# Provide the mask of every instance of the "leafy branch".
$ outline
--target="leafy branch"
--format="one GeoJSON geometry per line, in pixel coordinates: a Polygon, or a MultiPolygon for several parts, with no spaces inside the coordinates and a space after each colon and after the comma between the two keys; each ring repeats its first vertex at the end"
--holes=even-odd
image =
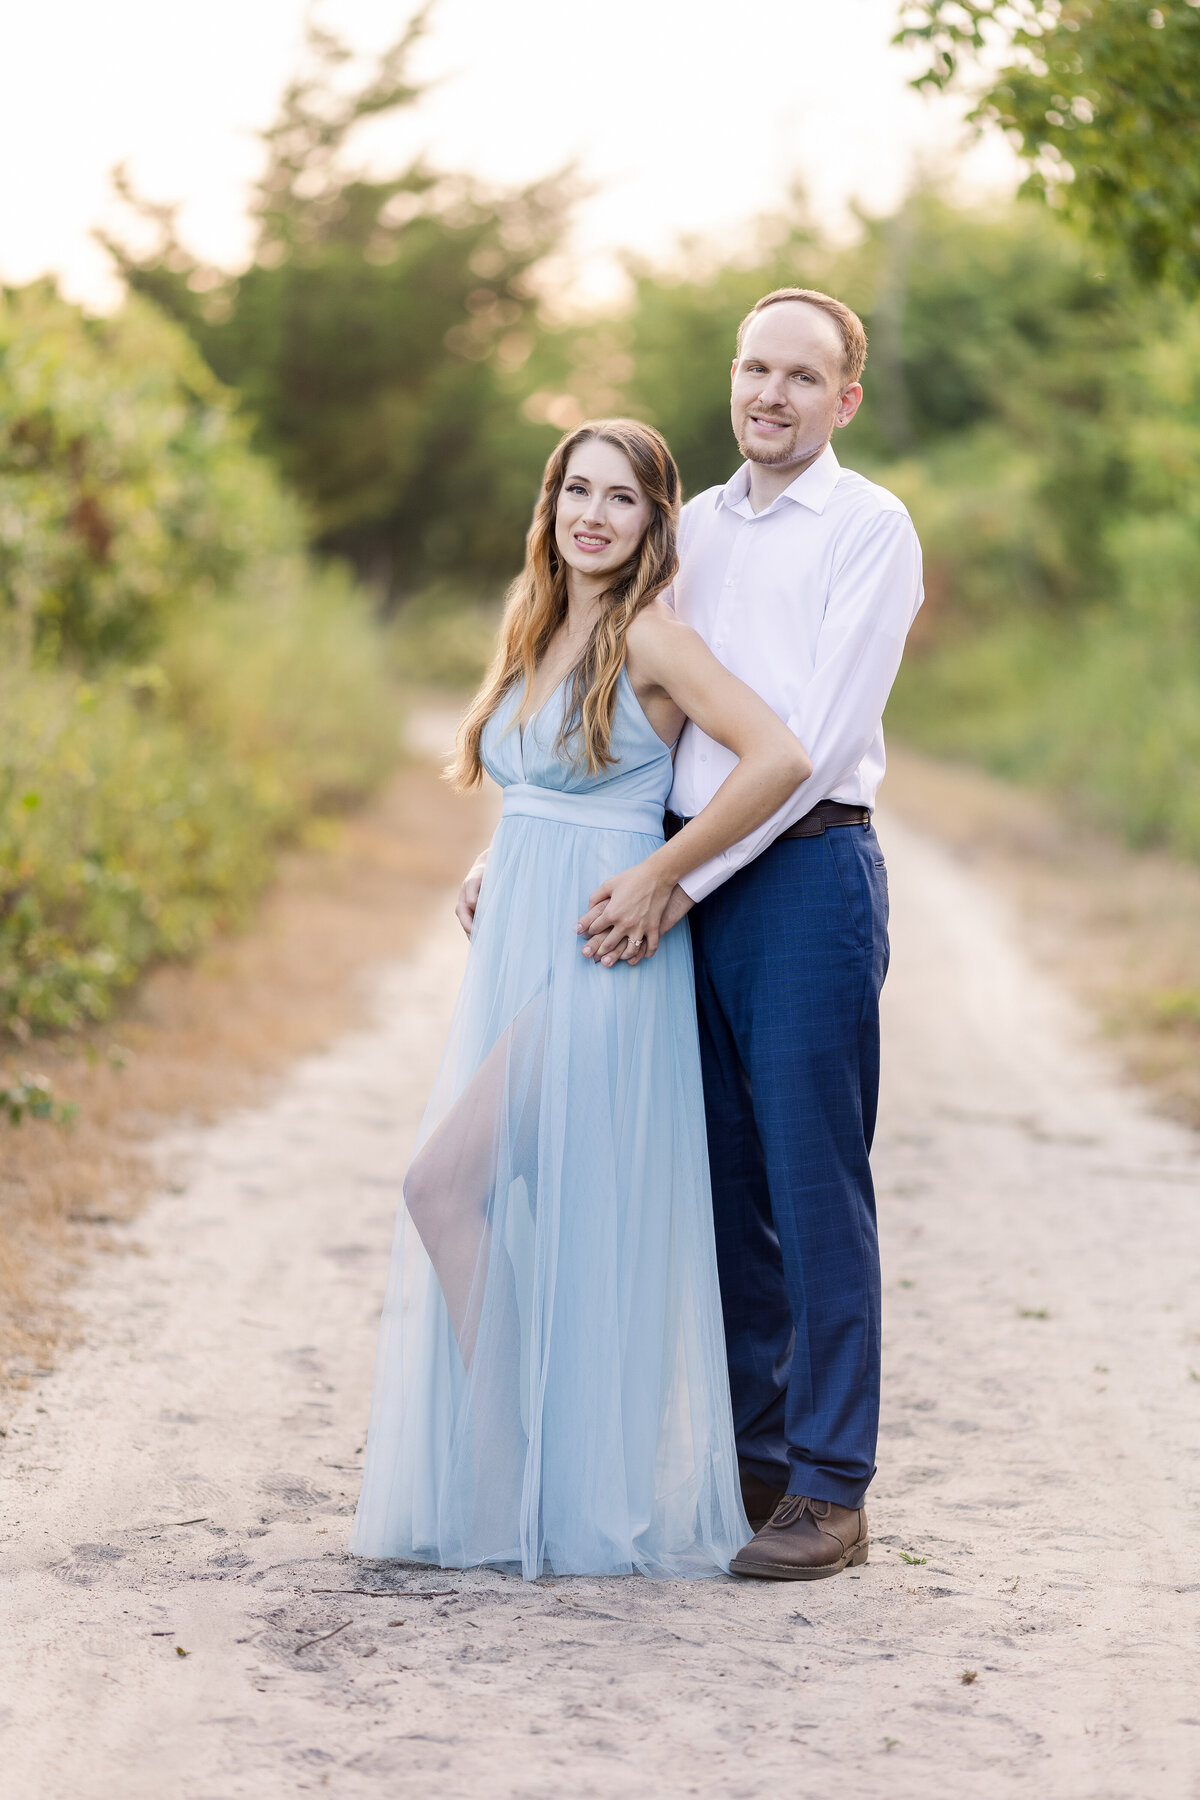
{"type": "Polygon", "coordinates": [[[1005,130],[1030,168],[1023,190],[1055,206],[1100,241],[1121,251],[1140,280],[1200,291],[1200,0],[1164,0],[1158,7],[1136,0],[922,0],[902,6],[897,44],[924,47],[927,65],[913,82],[919,88],[975,87],[972,122],[1005,130]]]}

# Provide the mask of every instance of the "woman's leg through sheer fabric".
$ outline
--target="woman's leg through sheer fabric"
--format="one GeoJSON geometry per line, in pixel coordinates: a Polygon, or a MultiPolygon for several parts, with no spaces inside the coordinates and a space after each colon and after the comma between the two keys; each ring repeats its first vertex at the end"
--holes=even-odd
{"type": "Polygon", "coordinates": [[[493,1259],[493,1228],[498,1207],[506,1207],[514,1183],[522,1182],[531,1213],[536,1201],[539,1097],[544,1046],[544,998],[539,995],[528,1001],[490,1051],[473,1078],[412,1161],[403,1187],[407,1208],[436,1272],[464,1364],[471,1368],[493,1259]]]}

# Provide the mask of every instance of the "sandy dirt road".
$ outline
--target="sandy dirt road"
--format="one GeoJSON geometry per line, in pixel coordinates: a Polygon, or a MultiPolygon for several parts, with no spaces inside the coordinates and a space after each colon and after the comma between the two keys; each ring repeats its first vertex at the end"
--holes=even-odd
{"type": "Polygon", "coordinates": [[[890,820],[881,826],[893,888],[893,969],[887,990],[885,1096],[876,1160],[885,1256],[885,1410],[868,1567],[817,1585],[520,1579],[355,1563],[343,1551],[361,1458],[375,1330],[398,1186],[465,952],[447,904],[416,956],[379,973],[373,1023],[297,1069],[270,1104],[161,1143],[162,1193],[80,1292],[85,1340],[26,1402],[0,1448],[0,1785],[11,1800],[265,1800],[317,1791],[367,1800],[557,1800],[562,1797],[853,1795],[890,1800],[1036,1794],[1056,1800],[1177,1800],[1200,1794],[1200,1141],[1115,1085],[1069,1004],[1024,958],[1010,919],[944,852],[890,820]]]}

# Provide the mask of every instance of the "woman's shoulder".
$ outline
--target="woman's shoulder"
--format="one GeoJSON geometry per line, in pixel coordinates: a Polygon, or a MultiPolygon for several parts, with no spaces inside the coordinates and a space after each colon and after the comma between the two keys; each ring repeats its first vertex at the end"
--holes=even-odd
{"type": "Polygon", "coordinates": [[[688,629],[677,617],[668,598],[660,595],[639,611],[628,627],[626,638],[627,645],[636,652],[641,649],[651,650],[660,645],[668,645],[677,634],[688,629]]]}
{"type": "Polygon", "coordinates": [[[692,628],[677,617],[668,598],[659,595],[638,613],[628,628],[626,636],[627,651],[636,659],[656,667],[680,652],[684,640],[695,636],[692,628]]]}

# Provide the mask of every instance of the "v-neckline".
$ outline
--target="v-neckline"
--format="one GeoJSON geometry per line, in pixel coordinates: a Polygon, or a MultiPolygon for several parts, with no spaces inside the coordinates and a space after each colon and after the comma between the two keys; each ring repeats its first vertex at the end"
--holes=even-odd
{"type": "MultiPolygon", "coordinates": [[[[564,675],[555,688],[550,691],[541,705],[523,725],[518,723],[518,740],[523,773],[526,731],[535,724],[551,702],[575,672],[574,665],[564,675]]],[[[623,666],[620,673],[627,683],[637,711],[657,742],[668,755],[673,757],[679,741],[679,736],[672,744],[663,739],[651,721],[637,695],[627,668],[623,666]]]]}
{"type": "Polygon", "coordinates": [[[541,705],[532,712],[524,723],[520,722],[520,707],[518,707],[518,726],[519,738],[523,752],[526,731],[535,724],[552,700],[556,697],[568,680],[575,672],[578,665],[572,665],[556,685],[547,695],[541,705]]]}

